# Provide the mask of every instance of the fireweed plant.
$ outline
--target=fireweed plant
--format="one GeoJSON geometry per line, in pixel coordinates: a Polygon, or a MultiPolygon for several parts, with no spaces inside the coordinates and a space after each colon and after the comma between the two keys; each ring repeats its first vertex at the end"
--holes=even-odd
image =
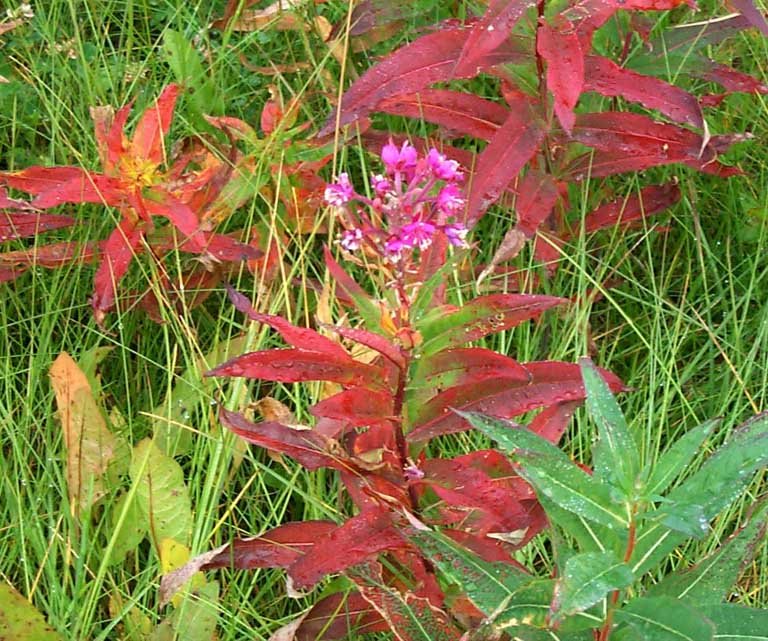
{"type": "MultiPolygon", "coordinates": [[[[326,520],[285,523],[249,539],[239,539],[195,559],[179,571],[164,577],[162,589],[165,600],[197,570],[224,567],[247,569],[282,567],[287,572],[290,591],[307,590],[331,574],[343,573],[345,580],[323,596],[294,626],[297,639],[332,639],[390,628],[400,639],[422,639],[424,629],[434,638],[457,639],[484,615],[466,596],[448,593],[436,574],[434,562],[405,536],[415,521],[437,527],[457,545],[514,572],[524,572],[511,555],[545,527],[544,513],[529,484],[517,474],[509,460],[497,450],[479,450],[451,458],[433,458],[425,447],[434,438],[470,429],[469,423],[452,410],[484,412],[505,419],[540,409],[527,428],[552,444],[558,441],[585,392],[579,369],[575,364],[551,361],[521,363],[508,356],[469,343],[538,317],[543,311],[567,303],[565,299],[539,295],[491,294],[468,300],[459,308],[446,303],[445,279],[465,250],[467,229],[455,219],[464,206],[463,168],[434,149],[420,156],[411,144],[386,144],[380,153],[384,172],[371,177],[371,197],[358,194],[348,175],[342,174],[324,191],[327,202],[335,209],[343,227],[337,244],[350,260],[364,256],[358,264],[383,285],[383,299],[372,298],[325,249],[325,264],[335,284],[336,298],[349,312],[350,324],[299,328],[280,317],[257,312],[245,297],[230,287],[228,295],[238,310],[276,330],[290,347],[246,353],[209,371],[209,377],[240,377],[289,383],[320,381],[337,384],[339,391],[326,396],[308,410],[316,418],[313,426],[296,426],[269,419],[255,424],[240,413],[220,409],[220,422],[251,443],[292,458],[309,470],[328,468],[336,470],[353,506],[352,515],[341,524],[326,520]],[[348,348],[355,343],[366,355],[354,359],[348,348]]],[[[624,387],[613,374],[601,372],[613,391],[624,387]]]]}

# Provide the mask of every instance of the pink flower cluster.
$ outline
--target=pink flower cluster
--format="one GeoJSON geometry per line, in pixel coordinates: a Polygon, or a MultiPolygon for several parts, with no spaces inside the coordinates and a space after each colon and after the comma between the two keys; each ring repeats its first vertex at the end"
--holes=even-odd
{"type": "Polygon", "coordinates": [[[392,262],[400,261],[407,253],[428,248],[436,234],[443,233],[452,246],[466,247],[467,228],[457,220],[464,211],[466,201],[459,183],[464,179],[459,164],[432,148],[425,157],[420,158],[415,147],[406,142],[399,148],[391,141],[382,148],[381,157],[386,172],[371,176],[371,198],[356,193],[346,173],[339,174],[337,182],[327,185],[324,196],[327,204],[344,209],[345,214],[342,218],[346,228],[341,235],[341,244],[344,249],[355,252],[365,243],[392,262]],[[364,204],[367,208],[349,206],[354,201],[364,204]]]}

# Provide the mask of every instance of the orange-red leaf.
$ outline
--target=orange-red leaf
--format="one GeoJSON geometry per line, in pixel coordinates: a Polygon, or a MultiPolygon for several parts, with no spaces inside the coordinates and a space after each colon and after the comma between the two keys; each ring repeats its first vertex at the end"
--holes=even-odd
{"type": "Polygon", "coordinates": [[[153,105],[146,109],[135,129],[132,140],[132,154],[158,164],[164,160],[165,154],[165,137],[169,131],[177,98],[179,93],[179,87],[175,84],[171,84],[166,87],[153,105]]]}

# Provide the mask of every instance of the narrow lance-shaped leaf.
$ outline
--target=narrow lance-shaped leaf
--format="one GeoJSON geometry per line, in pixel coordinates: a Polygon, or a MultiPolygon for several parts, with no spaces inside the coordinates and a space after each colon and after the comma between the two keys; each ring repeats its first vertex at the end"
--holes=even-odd
{"type": "Polygon", "coordinates": [[[456,77],[472,77],[478,73],[485,58],[495,50],[507,42],[508,37],[514,27],[530,7],[535,5],[534,0],[490,0],[485,14],[472,27],[463,46],[460,56],[453,71],[456,77]]]}
{"type": "Polygon", "coordinates": [[[701,128],[704,124],[702,110],[696,98],[689,93],[660,79],[640,74],[620,67],[610,60],[600,56],[587,56],[585,60],[585,73],[584,90],[597,92],[608,97],[619,96],[650,109],[655,109],[674,121],[701,128]]]}
{"type": "Polygon", "coordinates": [[[457,134],[471,136],[489,141],[508,117],[508,109],[500,104],[471,94],[442,89],[424,89],[415,94],[399,95],[385,100],[379,105],[378,110],[395,115],[421,119],[440,125],[457,134]]]}
{"type": "Polygon", "coordinates": [[[590,414],[597,425],[599,440],[593,451],[595,475],[608,483],[618,485],[628,500],[633,496],[635,483],[640,466],[638,445],[630,433],[624,415],[605,381],[590,359],[583,358],[579,360],[587,397],[586,403],[590,414]]]}
{"type": "Polygon", "coordinates": [[[687,468],[698,452],[701,446],[717,426],[721,423],[721,419],[714,419],[704,423],[689,431],[665,450],[659,458],[650,468],[649,476],[644,491],[648,496],[659,495],[663,494],[680,474],[687,468]]]}
{"type": "Polygon", "coordinates": [[[625,505],[614,503],[611,488],[596,478],[590,476],[568,459],[566,455],[548,441],[524,429],[512,427],[509,423],[474,413],[460,413],[472,426],[496,440],[501,448],[511,454],[522,476],[535,487],[538,493],[542,493],[559,506],[587,519],[614,529],[626,529],[629,525],[629,514],[625,505]]]}
{"type": "Polygon", "coordinates": [[[768,610],[764,609],[752,608],[730,603],[704,605],[699,609],[705,617],[714,624],[716,632],[715,638],[727,641],[768,641],[768,610]]]}
{"type": "Polygon", "coordinates": [[[611,552],[585,553],[571,557],[566,563],[562,578],[557,583],[551,609],[553,622],[561,620],[565,617],[584,610],[599,602],[610,592],[628,587],[633,583],[635,578],[630,568],[611,552]]]}
{"type": "Polygon", "coordinates": [[[323,641],[335,639],[354,638],[359,635],[387,630],[388,626],[379,613],[361,596],[357,592],[346,593],[334,593],[322,598],[316,602],[303,618],[296,631],[295,636],[295,641],[323,641]]]}
{"type": "MultiPolygon", "coordinates": [[[[646,592],[646,596],[668,596],[678,599],[683,599],[697,606],[707,604],[716,605],[727,599],[734,585],[745,568],[751,563],[756,551],[765,538],[768,521],[768,499],[763,499],[751,512],[747,523],[735,532],[716,550],[702,559],[692,567],[668,575],[646,592]]],[[[765,633],[768,637],[768,626],[765,633]]]]}
{"type": "Polygon", "coordinates": [[[537,30],[537,52],[547,63],[546,80],[548,89],[553,93],[555,113],[563,128],[568,134],[572,131],[575,121],[574,109],[582,90],[584,82],[584,55],[579,38],[571,22],[560,13],[553,21],[553,25],[542,19],[537,30]]]}
{"type": "Polygon", "coordinates": [[[515,590],[531,581],[534,577],[510,564],[486,561],[439,532],[425,527],[425,529],[416,529],[407,537],[418,546],[424,555],[435,563],[442,574],[447,580],[458,585],[475,606],[487,616],[493,614],[503,602],[509,598],[515,590]]]}
{"type": "Polygon", "coordinates": [[[751,25],[759,29],[763,36],[768,37],[768,22],[763,14],[751,0],[729,0],[731,5],[747,19],[751,25]]]}
{"type": "MultiPolygon", "coordinates": [[[[481,70],[503,62],[509,62],[520,55],[506,43],[491,51],[483,51],[474,56],[473,65],[465,71],[457,71],[455,67],[471,31],[461,27],[427,34],[391,54],[370,69],[354,83],[344,95],[339,108],[339,125],[345,125],[374,111],[383,100],[397,95],[414,93],[434,83],[462,77],[473,77],[481,70]]],[[[332,132],[337,123],[335,111],[318,134],[324,136],[332,132]]]]}
{"type": "Polygon", "coordinates": [[[520,97],[518,104],[513,105],[509,117],[501,127],[478,158],[470,187],[467,208],[467,224],[472,226],[500,196],[509,183],[519,174],[521,170],[536,153],[544,136],[544,128],[528,100],[520,97]]]}
{"type": "Polygon", "coordinates": [[[61,215],[24,212],[16,212],[0,211],[0,242],[13,239],[23,238],[47,231],[73,226],[77,223],[73,218],[61,215]]]}
{"type": "Polygon", "coordinates": [[[417,327],[425,340],[420,348],[422,355],[434,354],[446,348],[456,347],[478,339],[484,336],[509,329],[529,319],[535,318],[547,309],[566,303],[567,299],[548,296],[515,294],[493,294],[473,299],[456,311],[438,310],[418,322],[417,327]]]}
{"type": "Polygon", "coordinates": [[[652,639],[656,641],[712,641],[715,630],[714,625],[698,610],[683,602],[667,597],[645,598],[641,597],[634,599],[621,609],[615,612],[615,621],[619,623],[626,623],[633,627],[645,639],[652,639]]]}

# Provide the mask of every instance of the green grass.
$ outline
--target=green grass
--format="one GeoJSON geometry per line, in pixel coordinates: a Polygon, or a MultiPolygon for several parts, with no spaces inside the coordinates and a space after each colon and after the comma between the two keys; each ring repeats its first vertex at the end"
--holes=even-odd
{"type": "MultiPolygon", "coordinates": [[[[35,269],[0,290],[0,580],[14,584],[66,639],[142,639],[141,616],[158,623],[159,559],[147,540],[123,561],[113,564],[114,522],[110,506],[98,505],[88,520],[74,519],[67,495],[63,439],[48,376],[51,363],[63,349],[78,358],[96,346],[112,348],[98,368],[103,408],[121,418],[120,433],[133,444],[152,434],[158,415],[173,416],[171,431],[195,511],[191,542],[194,553],[290,520],[343,517],[335,476],[327,472],[307,473],[288,460],[275,461],[256,448],[247,450],[217,425],[211,404],[218,400],[235,410],[267,392],[292,405],[301,420],[317,389],[286,385],[268,387],[203,381],[198,360],[243,333],[249,350],[265,346],[272,339],[258,327],[244,326],[219,291],[198,311],[163,309],[167,322],[158,326],[136,310],[124,307],[108,317],[108,332],[97,328],[90,315],[93,265],[75,265],[56,270],[35,269]],[[192,389],[181,412],[165,400],[182,382],[192,389]]],[[[733,96],[716,112],[710,127],[717,132],[751,130],[756,139],[733,152],[748,175],[723,181],[675,168],[685,198],[671,213],[627,234],[607,232],[567,246],[564,267],[545,286],[546,292],[574,298],[574,306],[502,336],[496,346],[520,360],[575,359],[591,351],[597,363],[619,374],[633,390],[620,399],[633,428],[643,434],[644,456],[653,460],[662,444],[707,418],[724,416],[718,442],[740,421],[768,406],[768,155],[768,106],[764,98],[733,96]],[[606,279],[621,279],[619,287],[604,289],[606,279]]],[[[13,81],[0,87],[0,154],[5,170],[35,164],[97,164],[88,107],[98,104],[122,105],[134,97],[142,110],[174,75],[163,54],[163,30],[173,28],[190,38],[201,32],[213,85],[226,113],[256,124],[271,83],[286,97],[303,96],[301,120],[321,124],[342,81],[340,66],[315,34],[280,33],[268,28],[250,33],[204,31],[225,3],[179,0],[52,0],[33,4],[37,14],[32,23],[2,37],[0,73],[13,81]],[[297,72],[267,76],[245,70],[240,56],[261,67],[272,61],[310,63],[297,72]]],[[[264,639],[313,600],[287,598],[282,571],[208,573],[220,583],[220,640],[264,639]]],[[[316,305],[306,279],[324,277],[316,257],[322,237],[291,235],[286,243],[287,261],[276,281],[253,288],[256,306],[303,323],[316,305]]],[[[97,207],[68,207],[83,224],[38,240],[104,238],[115,222],[114,214],[97,207]]],[[[768,607],[768,549],[763,545],[738,587],[738,599],[756,606],[768,607]]],[[[713,53],[725,60],[738,55],[765,79],[766,41],[744,34],[713,53]]],[[[239,213],[233,227],[261,224],[280,234],[273,198],[264,196],[239,213]]],[[[760,477],[742,501],[715,523],[712,546],[729,533],[766,486],[760,477]]],[[[594,435],[580,412],[564,445],[581,461],[594,435]]],[[[144,256],[128,275],[127,287],[141,291],[151,287],[161,267],[144,256]]],[[[491,252],[509,224],[501,215],[489,215],[479,238],[484,253],[491,252]]],[[[194,105],[187,97],[179,109],[173,138],[200,131],[194,105]]],[[[466,451],[481,441],[465,433],[439,443],[445,456],[466,451]]],[[[424,2],[425,10],[410,17],[412,27],[447,17],[441,3],[424,2]]],[[[353,146],[339,152],[335,166],[366,163],[365,153],[353,146]]],[[[683,566],[708,548],[696,543],[679,551],[669,564],[683,566]]],[[[344,2],[306,7],[337,20],[347,15],[344,2]]],[[[539,540],[520,558],[549,565],[547,547],[539,540]]],[[[363,71],[372,61],[362,53],[344,68],[347,78],[363,71]]],[[[611,183],[619,196],[648,182],[632,178],[611,183]]],[[[602,182],[584,184],[583,202],[601,197],[602,182]]],[[[278,148],[258,168],[265,173],[282,162],[278,148]]],[[[411,31],[406,30],[375,53],[382,53],[411,31]]],[[[9,251],[29,243],[5,243],[9,251]]]]}

